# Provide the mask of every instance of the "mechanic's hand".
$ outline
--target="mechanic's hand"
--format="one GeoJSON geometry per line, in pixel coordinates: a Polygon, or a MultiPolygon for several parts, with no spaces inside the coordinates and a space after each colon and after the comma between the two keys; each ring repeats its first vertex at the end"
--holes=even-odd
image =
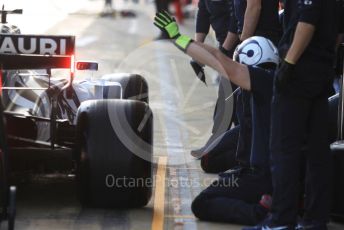
{"type": "Polygon", "coordinates": [[[179,48],[184,52],[186,52],[186,50],[189,45],[189,44],[194,41],[189,37],[185,35],[181,35],[179,32],[179,29],[177,24],[175,18],[171,16],[168,12],[164,11],[165,12],[161,12],[157,13],[154,19],[154,25],[156,26],[171,39],[173,39],[175,45],[179,48]]]}
{"type": "Polygon", "coordinates": [[[289,82],[294,78],[294,71],[295,65],[290,63],[285,60],[283,60],[280,65],[275,74],[275,86],[277,91],[280,92],[284,91],[289,82]]]}
{"type": "Polygon", "coordinates": [[[191,59],[190,64],[194,71],[197,77],[206,85],[207,85],[205,77],[204,69],[204,65],[199,64],[199,63],[194,60],[192,60],[191,59]]]}
{"type": "Polygon", "coordinates": [[[165,11],[163,12],[156,13],[156,15],[154,19],[154,25],[160,29],[163,33],[167,34],[170,39],[175,39],[179,37],[180,36],[179,29],[179,28],[174,17],[170,16],[168,12],[165,11]]]}

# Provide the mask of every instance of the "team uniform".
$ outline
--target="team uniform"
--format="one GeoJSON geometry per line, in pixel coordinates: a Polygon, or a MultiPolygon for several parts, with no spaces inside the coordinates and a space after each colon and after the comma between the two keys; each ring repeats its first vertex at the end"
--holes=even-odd
{"type": "Polygon", "coordinates": [[[268,141],[269,143],[270,109],[274,71],[270,70],[266,70],[258,67],[248,67],[250,72],[252,101],[253,126],[252,141],[252,152],[251,163],[254,169],[247,173],[240,171],[237,173],[224,173],[206,189],[199,194],[192,203],[192,210],[195,216],[203,220],[247,224],[256,224],[266,216],[268,210],[257,204],[263,194],[270,194],[272,190],[270,174],[265,165],[269,158],[268,141]],[[232,184],[235,179],[238,186],[232,184]]]}
{"type": "Polygon", "coordinates": [[[328,136],[328,123],[323,121],[328,121],[328,94],[333,78],[333,62],[336,33],[335,25],[335,0],[301,0],[287,0],[285,4],[284,27],[284,34],[279,47],[279,51],[283,58],[291,43],[298,22],[304,22],[314,25],[316,29],[311,41],[295,66],[293,78],[282,92],[275,90],[272,103],[271,132],[271,169],[273,185],[273,195],[272,218],[268,225],[275,226],[292,226],[296,224],[298,211],[298,200],[301,189],[299,185],[299,175],[301,150],[305,143],[308,148],[305,156],[306,162],[305,212],[304,219],[327,222],[328,218],[330,202],[330,160],[328,136]]]}
{"type": "MultiPolygon", "coordinates": [[[[236,137],[229,131],[224,135],[218,145],[228,147],[228,151],[216,151],[219,149],[213,149],[201,158],[202,168],[207,172],[217,173],[225,170],[222,169],[230,169],[239,164],[241,168],[247,168],[251,166],[250,164],[252,140],[252,131],[251,96],[249,91],[241,90],[237,93],[236,106],[236,114],[239,125],[239,137],[237,146],[226,144],[229,143],[233,143],[231,138],[236,137]],[[236,153],[236,162],[230,161],[226,163],[220,162],[225,158],[232,160],[232,154],[236,153]],[[226,156],[220,157],[221,154],[225,154],[226,156]]],[[[281,24],[279,23],[278,6],[278,0],[266,0],[262,2],[262,8],[255,35],[259,35],[269,39],[276,45],[278,42],[281,35],[281,24]]],[[[246,0],[234,0],[229,2],[231,4],[230,8],[232,11],[230,17],[229,31],[236,34],[241,34],[243,29],[244,21],[244,16],[247,4],[246,0]]]]}
{"type": "MultiPolygon", "coordinates": [[[[251,147],[252,123],[251,118],[252,116],[250,107],[250,103],[251,97],[250,92],[241,89],[237,101],[237,109],[239,112],[237,117],[240,125],[240,133],[238,145],[237,153],[236,157],[239,164],[244,167],[250,167],[251,147]]],[[[262,2],[262,8],[258,24],[256,29],[255,34],[256,35],[262,36],[270,40],[276,44],[280,38],[281,30],[280,25],[278,21],[278,0],[266,0],[262,2]]],[[[244,16],[246,8],[246,0],[234,0],[234,6],[230,9],[234,9],[234,13],[231,14],[231,17],[229,31],[233,33],[241,34],[243,29],[244,21],[244,16]]]]}
{"type": "MultiPolygon", "coordinates": [[[[259,19],[256,30],[254,34],[256,36],[261,36],[269,39],[276,45],[278,44],[281,34],[281,28],[279,24],[279,18],[278,14],[279,0],[265,0],[261,2],[261,11],[259,19]]],[[[241,34],[243,29],[244,23],[244,19],[247,3],[248,0],[234,0],[234,4],[235,16],[231,21],[230,27],[230,31],[233,33],[241,34]]]]}
{"type": "Polygon", "coordinates": [[[199,33],[208,34],[211,25],[215,33],[217,41],[222,45],[226,38],[229,28],[230,17],[231,11],[230,6],[231,8],[230,1],[232,0],[221,0],[217,1],[207,0],[200,0],[198,4],[198,10],[196,18],[196,32],[199,33]]]}

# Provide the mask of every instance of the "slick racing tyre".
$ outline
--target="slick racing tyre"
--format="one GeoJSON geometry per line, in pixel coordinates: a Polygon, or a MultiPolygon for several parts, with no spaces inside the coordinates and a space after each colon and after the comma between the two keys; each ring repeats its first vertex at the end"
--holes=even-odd
{"type": "Polygon", "coordinates": [[[126,100],[111,99],[107,100],[96,100],[83,102],[78,111],[77,120],[77,145],[76,149],[77,159],[77,184],[79,197],[82,204],[88,206],[102,208],[127,208],[144,206],[148,203],[151,196],[152,182],[152,141],[153,121],[150,109],[146,103],[133,100],[126,100]],[[123,139],[127,138],[130,144],[123,139]]]}
{"type": "MultiPolygon", "coordinates": [[[[122,93],[122,98],[125,99],[129,99],[142,101],[147,103],[149,102],[148,91],[148,85],[145,79],[141,76],[136,74],[121,73],[117,73],[113,74],[103,75],[102,80],[113,82],[119,82],[122,87],[123,92],[122,93]]],[[[113,94],[107,94],[110,95],[115,95],[113,94]]],[[[111,98],[107,97],[109,98],[107,99],[113,99],[111,98]]]]}

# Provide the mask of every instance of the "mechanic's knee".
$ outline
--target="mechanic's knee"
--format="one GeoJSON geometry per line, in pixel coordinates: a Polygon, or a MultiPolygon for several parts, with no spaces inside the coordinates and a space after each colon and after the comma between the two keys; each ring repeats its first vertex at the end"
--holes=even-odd
{"type": "Polygon", "coordinates": [[[191,205],[191,209],[193,213],[197,218],[205,220],[208,215],[207,212],[208,209],[207,204],[209,198],[205,195],[201,193],[194,199],[191,205]]]}

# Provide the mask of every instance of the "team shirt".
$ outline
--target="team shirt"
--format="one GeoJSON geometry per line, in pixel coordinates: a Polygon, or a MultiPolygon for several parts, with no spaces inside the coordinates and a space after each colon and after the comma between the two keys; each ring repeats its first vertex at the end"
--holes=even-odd
{"type": "MultiPolygon", "coordinates": [[[[281,32],[281,28],[279,22],[279,17],[278,13],[279,1],[277,0],[263,0],[261,2],[262,6],[258,24],[255,33],[255,35],[259,36],[263,36],[270,39],[277,44],[280,37],[281,32]]],[[[241,34],[243,29],[244,23],[244,19],[247,3],[248,0],[233,0],[229,3],[233,5],[230,9],[234,9],[234,13],[231,14],[230,25],[230,32],[234,33],[241,34]]]]}
{"type": "Polygon", "coordinates": [[[196,32],[201,33],[208,34],[211,25],[214,31],[215,31],[216,37],[220,44],[223,44],[228,32],[229,28],[230,21],[230,17],[232,10],[229,8],[232,6],[229,2],[233,0],[199,0],[198,7],[198,11],[196,19],[196,32]]]}
{"type": "Polygon", "coordinates": [[[279,46],[280,54],[284,57],[292,42],[296,27],[298,22],[302,22],[314,25],[316,28],[312,39],[310,43],[307,47],[303,55],[306,56],[317,59],[322,62],[327,61],[332,62],[334,55],[334,45],[337,32],[336,19],[335,0],[285,0],[284,31],[284,33],[279,46]]]}
{"type": "Polygon", "coordinates": [[[270,130],[270,122],[271,104],[273,91],[273,87],[274,71],[270,70],[263,69],[259,67],[248,66],[249,71],[250,75],[251,85],[251,99],[252,121],[252,139],[251,156],[250,163],[252,167],[254,167],[269,171],[269,162],[270,152],[269,148],[270,130]]]}

